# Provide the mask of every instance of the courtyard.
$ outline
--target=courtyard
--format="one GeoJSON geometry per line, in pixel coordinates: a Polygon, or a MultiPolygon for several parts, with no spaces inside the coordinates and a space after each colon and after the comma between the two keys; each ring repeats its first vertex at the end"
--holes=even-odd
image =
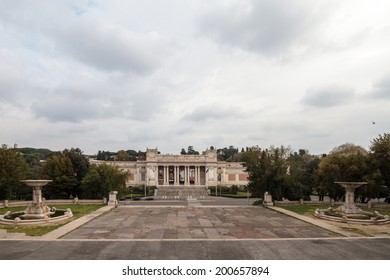
{"type": "Polygon", "coordinates": [[[64,239],[138,239],[154,240],[159,239],[253,239],[300,238],[323,238],[336,237],[334,233],[299,220],[263,207],[243,206],[200,206],[196,207],[186,206],[154,206],[149,204],[148,206],[121,206],[112,210],[64,236],[64,239]]]}

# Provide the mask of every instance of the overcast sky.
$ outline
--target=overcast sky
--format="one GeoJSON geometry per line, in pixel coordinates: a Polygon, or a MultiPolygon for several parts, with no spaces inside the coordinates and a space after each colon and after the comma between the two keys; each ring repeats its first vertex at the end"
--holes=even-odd
{"type": "Polygon", "coordinates": [[[294,150],[307,149],[314,154],[327,153],[336,147],[347,142],[356,144],[368,149],[372,139],[390,130],[390,1],[386,0],[213,0],[153,0],[104,1],[0,0],[0,143],[10,145],[16,144],[20,147],[43,147],[55,150],[78,147],[88,154],[95,154],[99,150],[116,151],[122,149],[144,150],[157,147],[163,153],[177,153],[191,145],[197,150],[202,151],[211,146],[221,148],[232,145],[238,148],[257,145],[265,149],[271,145],[290,145],[294,150]]]}

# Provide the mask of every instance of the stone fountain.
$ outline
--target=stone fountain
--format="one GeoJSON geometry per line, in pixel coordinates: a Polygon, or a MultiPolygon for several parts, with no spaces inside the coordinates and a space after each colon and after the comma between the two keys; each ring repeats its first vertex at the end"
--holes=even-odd
{"type": "Polygon", "coordinates": [[[33,191],[32,202],[30,206],[29,205],[25,211],[25,215],[20,216],[26,219],[43,219],[53,213],[54,212],[50,212],[50,209],[46,204],[44,199],[42,199],[42,187],[46,185],[51,182],[53,181],[51,180],[22,180],[21,182],[31,187],[32,187],[33,191]]]}
{"type": "Polygon", "coordinates": [[[334,221],[347,223],[348,222],[352,223],[367,224],[381,224],[390,222],[389,216],[380,214],[376,211],[372,212],[364,211],[355,205],[354,198],[354,193],[356,189],[363,185],[367,185],[367,182],[334,182],[340,185],[345,189],[345,203],[341,206],[336,209],[331,208],[325,209],[316,209],[314,215],[319,218],[334,221]]]}
{"type": "Polygon", "coordinates": [[[33,188],[32,204],[27,207],[26,211],[13,212],[9,211],[4,215],[0,215],[0,224],[7,224],[28,225],[45,224],[50,222],[61,221],[69,218],[73,216],[72,212],[69,208],[65,210],[66,209],[61,209],[51,208],[46,205],[45,199],[42,198],[42,188],[53,180],[21,180],[21,182],[33,188]]]}

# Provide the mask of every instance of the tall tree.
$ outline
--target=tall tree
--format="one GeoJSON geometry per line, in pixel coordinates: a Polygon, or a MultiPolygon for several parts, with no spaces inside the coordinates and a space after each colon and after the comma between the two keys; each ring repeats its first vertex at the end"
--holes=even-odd
{"type": "Polygon", "coordinates": [[[116,155],[116,160],[119,161],[128,161],[130,160],[130,156],[129,155],[126,151],[122,150],[119,150],[116,155]]]}
{"type": "Polygon", "coordinates": [[[83,191],[81,187],[82,180],[87,173],[90,166],[89,158],[85,155],[83,153],[79,148],[72,148],[70,149],[65,149],[63,152],[64,156],[65,155],[70,159],[73,169],[77,182],[77,183],[72,191],[72,195],[82,197],[82,193],[83,191]]]}
{"type": "Polygon", "coordinates": [[[77,195],[74,192],[78,184],[77,179],[77,174],[74,170],[71,160],[66,154],[60,153],[55,153],[47,159],[48,160],[44,163],[42,173],[45,178],[53,180],[47,187],[43,189],[43,193],[46,198],[51,199],[68,198],[77,195]]]}
{"type": "Polygon", "coordinates": [[[10,148],[6,145],[1,145],[0,150],[0,199],[20,198],[20,191],[22,187],[20,180],[24,178],[27,170],[27,166],[21,154],[14,148],[10,148]]]}
{"type": "Polygon", "coordinates": [[[125,190],[125,185],[126,181],[127,173],[121,170],[116,166],[104,164],[97,165],[92,165],[83,180],[83,185],[85,192],[87,198],[97,198],[99,199],[107,196],[110,191],[118,191],[120,196],[124,194],[125,190]]]}
{"type": "Polygon", "coordinates": [[[378,182],[375,170],[370,166],[368,153],[363,147],[348,143],[340,146],[334,149],[325,157],[320,161],[316,180],[321,189],[325,189],[330,198],[337,200],[341,199],[345,195],[345,190],[337,184],[335,184],[335,181],[368,181],[368,186],[360,189],[357,193],[360,197],[365,199],[374,197],[377,195],[378,187],[378,182]]]}
{"type": "Polygon", "coordinates": [[[376,138],[372,140],[370,149],[372,153],[372,160],[374,165],[379,169],[383,179],[384,185],[390,188],[390,133],[385,133],[382,135],[380,135],[376,138]]]}

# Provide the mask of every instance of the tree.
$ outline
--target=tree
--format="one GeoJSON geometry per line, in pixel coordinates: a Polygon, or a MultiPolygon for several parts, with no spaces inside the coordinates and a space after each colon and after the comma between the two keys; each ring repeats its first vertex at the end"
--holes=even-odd
{"type": "Polygon", "coordinates": [[[77,183],[72,191],[72,195],[75,197],[76,196],[81,197],[83,191],[81,187],[82,180],[87,173],[90,166],[89,158],[85,155],[83,153],[79,148],[71,148],[70,150],[66,149],[62,153],[67,156],[70,159],[74,173],[75,177],[76,177],[77,183]]]}
{"type": "Polygon", "coordinates": [[[230,145],[227,149],[226,147],[222,149],[217,149],[218,159],[222,161],[233,161],[234,159],[233,157],[238,154],[238,148],[236,148],[232,145],[230,145]]]}
{"type": "Polygon", "coordinates": [[[315,156],[311,155],[306,151],[301,149],[298,154],[297,152],[290,154],[287,160],[287,165],[286,188],[284,192],[284,196],[290,200],[294,200],[303,199],[309,200],[313,185],[314,185],[314,171],[317,167],[319,163],[319,158],[315,156]]]}
{"type": "Polygon", "coordinates": [[[319,160],[316,156],[309,155],[307,151],[302,150],[298,153],[292,153],[291,148],[282,146],[277,148],[271,146],[269,149],[259,151],[259,149],[248,150],[240,156],[245,162],[249,176],[249,181],[248,186],[254,196],[261,197],[267,191],[277,200],[284,198],[291,200],[308,199],[311,193],[314,179],[314,171],[318,164],[319,160]]]}
{"type": "Polygon", "coordinates": [[[200,153],[198,151],[194,150],[193,146],[188,146],[187,153],[189,155],[199,155],[200,153]]]}
{"type": "Polygon", "coordinates": [[[345,194],[345,190],[334,182],[338,181],[367,181],[368,183],[367,187],[362,187],[356,191],[356,197],[359,197],[363,200],[369,199],[376,196],[378,191],[378,184],[377,173],[374,168],[370,163],[370,159],[367,151],[361,147],[348,143],[340,146],[332,150],[332,152],[321,160],[316,177],[316,181],[319,186],[319,189],[325,190],[331,199],[337,200],[341,199],[345,194]]]}
{"type": "Polygon", "coordinates": [[[53,180],[47,187],[43,189],[43,193],[46,198],[51,199],[68,198],[77,195],[74,192],[78,184],[77,178],[77,174],[74,169],[71,160],[67,154],[60,153],[56,153],[49,157],[43,166],[42,175],[47,179],[53,180]]]}
{"type": "Polygon", "coordinates": [[[97,158],[95,159],[100,160],[106,161],[111,160],[113,160],[113,155],[114,157],[115,153],[108,151],[103,151],[105,150],[101,151],[99,150],[97,154],[97,158]]]}
{"type": "Polygon", "coordinates": [[[2,145],[0,149],[0,199],[20,198],[20,192],[23,187],[19,180],[24,179],[27,170],[27,166],[21,154],[14,148],[10,148],[6,145],[2,145]]]}
{"type": "Polygon", "coordinates": [[[121,170],[116,166],[105,164],[100,164],[98,165],[92,165],[83,180],[82,184],[87,198],[99,199],[107,196],[110,191],[118,191],[119,197],[125,193],[125,186],[127,174],[128,173],[121,170]]]}
{"type": "Polygon", "coordinates": [[[119,150],[116,155],[116,160],[119,161],[129,161],[130,157],[128,153],[127,152],[123,150],[119,150]]]}
{"type": "Polygon", "coordinates": [[[385,186],[390,187],[390,133],[384,133],[383,135],[379,135],[378,137],[371,141],[371,145],[370,150],[372,153],[372,159],[373,163],[379,170],[382,176],[383,181],[385,186]]]}
{"type": "Polygon", "coordinates": [[[290,149],[282,146],[279,148],[272,148],[261,151],[260,157],[258,157],[256,161],[249,162],[247,166],[247,171],[249,174],[249,180],[248,187],[254,196],[261,197],[265,192],[269,192],[275,200],[281,200],[286,192],[286,178],[287,170],[286,159],[290,149]]]}

